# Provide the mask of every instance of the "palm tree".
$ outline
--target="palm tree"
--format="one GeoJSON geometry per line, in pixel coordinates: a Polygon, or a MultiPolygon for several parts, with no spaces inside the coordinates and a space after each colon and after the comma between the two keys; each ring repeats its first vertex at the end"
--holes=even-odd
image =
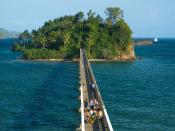
{"type": "Polygon", "coordinates": [[[91,47],[92,47],[94,43],[94,39],[92,34],[90,33],[89,35],[87,45],[88,43],[88,52],[90,58],[91,56],[91,47]]]}
{"type": "Polygon", "coordinates": [[[44,35],[42,38],[41,36],[40,43],[41,43],[43,48],[45,48],[47,41],[46,37],[44,35]]]}
{"type": "Polygon", "coordinates": [[[45,35],[39,32],[37,36],[37,42],[41,44],[42,48],[46,48],[45,47],[47,43],[47,40],[45,35]]]}
{"type": "Polygon", "coordinates": [[[70,33],[69,32],[65,32],[63,35],[64,43],[64,48],[67,48],[68,43],[69,45],[70,37],[70,33]]]}

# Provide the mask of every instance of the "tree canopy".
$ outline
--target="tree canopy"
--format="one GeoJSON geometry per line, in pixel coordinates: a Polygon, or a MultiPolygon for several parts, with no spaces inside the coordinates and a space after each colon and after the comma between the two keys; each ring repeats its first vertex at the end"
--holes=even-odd
{"type": "Polygon", "coordinates": [[[109,7],[104,11],[108,18],[104,19],[102,17],[91,10],[87,13],[87,17],[85,17],[85,14],[81,11],[74,15],[65,16],[52,20],[47,21],[42,27],[37,30],[33,30],[30,34],[26,29],[23,33],[21,33],[19,37],[16,41],[14,45],[14,50],[19,51],[22,49],[25,58],[39,59],[40,58],[79,58],[79,50],[81,46],[86,49],[89,58],[99,58],[112,59],[117,56],[119,52],[127,50],[129,43],[130,45],[132,31],[123,18],[123,11],[118,7],[109,7]]]}
{"type": "Polygon", "coordinates": [[[105,14],[106,14],[108,18],[107,17],[107,21],[111,22],[113,24],[117,23],[117,19],[118,20],[123,18],[123,11],[118,7],[108,7],[105,12],[105,14]]]}

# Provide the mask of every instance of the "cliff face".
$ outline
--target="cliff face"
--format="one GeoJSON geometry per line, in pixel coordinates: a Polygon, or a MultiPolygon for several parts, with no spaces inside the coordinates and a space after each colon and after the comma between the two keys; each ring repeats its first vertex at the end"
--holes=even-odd
{"type": "Polygon", "coordinates": [[[129,48],[125,51],[120,52],[119,56],[115,57],[114,60],[135,60],[136,58],[133,45],[131,44],[127,47],[129,48]]]}

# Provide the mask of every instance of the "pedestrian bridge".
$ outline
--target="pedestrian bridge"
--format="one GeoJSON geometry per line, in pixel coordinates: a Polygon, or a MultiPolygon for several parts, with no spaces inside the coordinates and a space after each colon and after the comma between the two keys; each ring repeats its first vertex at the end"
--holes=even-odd
{"type": "MultiPolygon", "coordinates": [[[[94,76],[90,63],[88,60],[86,53],[87,52],[83,49],[80,49],[80,76],[81,82],[80,80],[81,85],[80,87],[81,97],[80,95],[81,101],[81,106],[80,110],[81,114],[81,119],[80,130],[85,131],[113,131],[112,125],[109,118],[108,114],[103,101],[94,76]],[[89,103],[91,99],[96,99],[98,103],[98,110],[100,109],[103,115],[102,116],[99,120],[99,118],[95,114],[96,118],[94,118],[92,122],[90,120],[90,122],[88,121],[91,117],[87,117],[87,114],[91,114],[92,113],[87,112],[87,110],[90,111],[91,109],[89,105],[89,103]]],[[[97,109],[93,109],[94,111],[97,109]]],[[[95,113],[97,114],[99,112],[95,113]]]]}

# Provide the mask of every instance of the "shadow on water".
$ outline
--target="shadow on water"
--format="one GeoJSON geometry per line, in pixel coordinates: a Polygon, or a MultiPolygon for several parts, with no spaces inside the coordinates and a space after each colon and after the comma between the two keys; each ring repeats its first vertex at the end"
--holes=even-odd
{"type": "Polygon", "coordinates": [[[77,85],[78,87],[78,75],[75,73],[78,73],[78,69],[74,70],[76,66],[65,68],[66,65],[63,63],[64,64],[59,64],[54,68],[52,70],[46,77],[44,80],[42,85],[36,89],[34,95],[30,97],[32,98],[26,103],[24,103],[24,111],[22,114],[18,115],[13,119],[15,120],[13,124],[10,128],[10,129],[21,130],[70,130],[74,129],[78,127],[79,121],[78,123],[79,118],[77,116],[79,115],[76,108],[78,108],[77,101],[74,99],[76,99],[78,95],[76,91],[75,92],[77,85]],[[76,79],[73,82],[72,79],[76,79]]]}

